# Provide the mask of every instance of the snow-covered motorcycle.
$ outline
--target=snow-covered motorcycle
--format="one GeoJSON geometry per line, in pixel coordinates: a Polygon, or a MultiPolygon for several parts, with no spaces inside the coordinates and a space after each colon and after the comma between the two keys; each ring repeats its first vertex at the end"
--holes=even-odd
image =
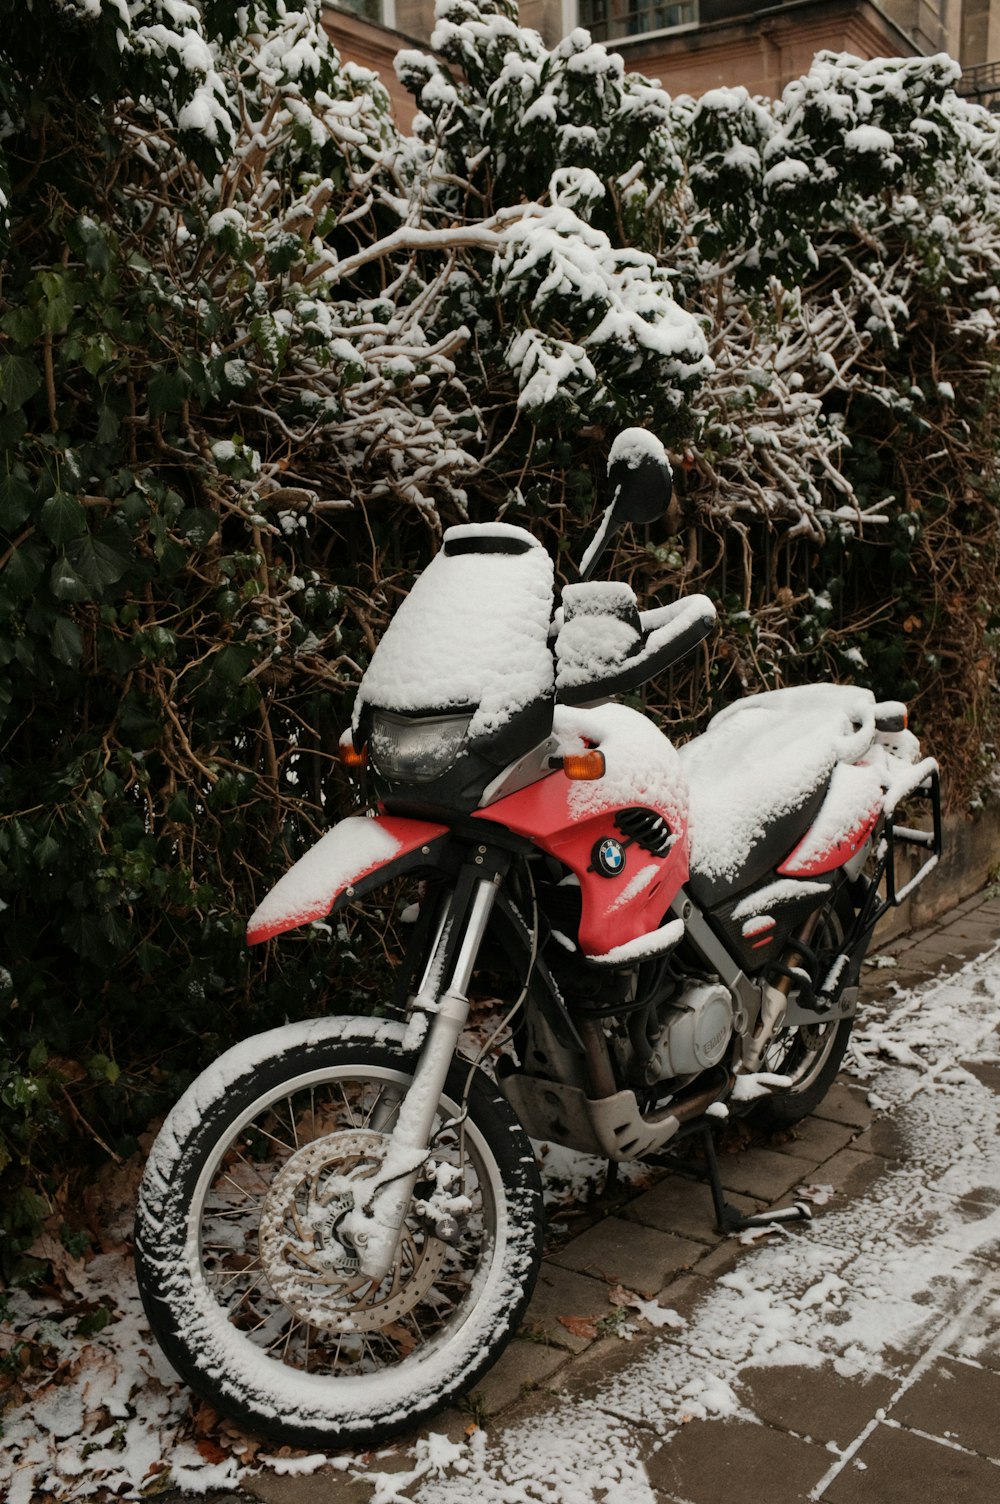
{"type": "Polygon", "coordinates": [[[363,677],[342,752],[349,767],[365,768],[373,809],[339,822],[282,878],[249,921],[251,944],[328,916],[393,878],[412,877],[417,893],[395,991],[372,1017],[334,1016],[285,1026],[234,1047],[196,1080],[168,1117],[149,1157],[136,1222],[137,1273],[151,1327],[172,1364],[190,1385],[253,1431],[309,1447],[369,1444],[417,1422],[473,1386],[517,1329],[539,1269],[543,1199],[531,1139],[548,1140],[616,1162],[654,1158],[682,1136],[700,1133],[721,1226],[742,1224],[720,1192],[709,1130],[729,1111],[751,1110],[772,1124],[792,1124],[818,1105],[841,1063],[857,1006],[860,966],[877,920],[932,868],[941,846],[937,764],[921,757],[901,703],[877,704],[869,690],[823,684],[756,694],[729,706],[678,751],[647,716],[614,700],[661,672],[709,634],[716,614],[703,594],[641,612],[630,587],[588,578],[617,527],[664,515],[671,471],[658,441],[634,428],[615,441],[609,468],[612,499],[581,573],[553,614],[553,564],[529,531],[505,524],[454,526],[389,625],[363,677]],[[509,1005],[488,1037],[464,1035],[474,973],[510,977],[509,1005]],[[898,824],[895,811],[911,795],[929,801],[930,831],[898,824]],[[908,882],[896,878],[901,842],[920,852],[908,882]]]}

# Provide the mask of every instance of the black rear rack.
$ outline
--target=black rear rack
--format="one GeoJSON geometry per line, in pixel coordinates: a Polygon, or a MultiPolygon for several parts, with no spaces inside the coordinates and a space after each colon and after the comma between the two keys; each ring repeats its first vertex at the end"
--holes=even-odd
{"type": "Polygon", "coordinates": [[[861,876],[856,880],[865,887],[855,919],[823,987],[816,996],[815,1006],[820,1009],[831,1006],[843,987],[855,981],[873,930],[890,908],[899,906],[928,875],[937,863],[943,848],[939,771],[934,767],[924,781],[906,794],[906,799],[920,798],[930,803],[931,829],[927,830],[896,824],[895,809],[887,813],[880,840],[874,872],[869,876],[861,876]],[[896,864],[900,848],[916,848],[926,852],[926,857],[913,876],[900,883],[896,864]],[[879,891],[884,880],[884,897],[879,891]],[[830,987],[831,976],[835,978],[834,986],[830,987]]]}
{"type": "MultiPolygon", "coordinates": [[[[932,827],[929,831],[895,824],[895,811],[888,816],[883,833],[885,848],[882,860],[887,894],[876,915],[873,924],[890,908],[900,905],[932,870],[941,855],[943,847],[939,771],[935,768],[929,775],[928,780],[914,789],[908,798],[922,798],[930,803],[932,827]],[[900,845],[923,849],[929,854],[916,873],[901,886],[897,884],[896,863],[897,851],[900,845]]],[[[884,874],[881,870],[875,880],[876,886],[884,874]]]]}

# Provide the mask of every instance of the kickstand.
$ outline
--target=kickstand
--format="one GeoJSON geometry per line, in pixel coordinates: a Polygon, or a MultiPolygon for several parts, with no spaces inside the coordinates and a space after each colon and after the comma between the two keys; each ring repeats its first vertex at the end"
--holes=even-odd
{"type": "Polygon", "coordinates": [[[702,1141],[708,1181],[711,1190],[716,1218],[717,1229],[724,1233],[732,1233],[755,1227],[764,1227],[779,1223],[802,1220],[812,1220],[812,1211],[807,1202],[798,1202],[789,1207],[757,1214],[745,1215],[726,1201],[721,1181],[711,1125],[707,1121],[699,1130],[702,1141]]]}

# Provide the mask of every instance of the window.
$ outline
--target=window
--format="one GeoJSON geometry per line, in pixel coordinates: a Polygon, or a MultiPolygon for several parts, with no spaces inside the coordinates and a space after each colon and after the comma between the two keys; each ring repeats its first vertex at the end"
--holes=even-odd
{"type": "Polygon", "coordinates": [[[674,29],[694,24],[698,22],[698,0],[652,0],[579,0],[579,20],[596,41],[600,41],[674,29]]]}
{"type": "Polygon", "coordinates": [[[385,13],[387,8],[382,0],[335,0],[335,7],[353,12],[362,18],[378,24],[388,25],[392,23],[385,13]]]}

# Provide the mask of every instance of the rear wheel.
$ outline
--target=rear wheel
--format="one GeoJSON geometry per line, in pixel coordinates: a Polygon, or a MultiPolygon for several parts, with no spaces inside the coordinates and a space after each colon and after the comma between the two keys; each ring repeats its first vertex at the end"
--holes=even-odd
{"type": "Polygon", "coordinates": [[[462,1108],[469,1067],[453,1066],[438,1107],[432,1147],[404,1219],[394,1265],[381,1281],[366,1277],[344,1228],[367,1180],[378,1172],[413,1066],[386,1023],[343,1019],[289,1027],[239,1045],[196,1081],[165,1122],[153,1151],[140,1194],[136,1243],[137,1274],[150,1326],[174,1367],[191,1386],[251,1431],[294,1445],[318,1448],[372,1443],[412,1425],[467,1390],[494,1361],[518,1325],[537,1275],[542,1233],[541,1185],[529,1142],[496,1087],[477,1071],[462,1108]]]}
{"type": "MultiPolygon", "coordinates": [[[[777,1129],[795,1124],[811,1114],[824,1098],[840,1069],[852,1031],[853,1018],[846,1018],[822,1023],[778,1028],[761,1060],[759,1070],[791,1078],[792,1084],[759,1101],[752,1110],[753,1119],[762,1126],[777,1129]]],[[[830,962],[838,952],[853,914],[849,900],[842,894],[833,899],[821,917],[814,936],[813,946],[821,962],[830,962]]]]}

